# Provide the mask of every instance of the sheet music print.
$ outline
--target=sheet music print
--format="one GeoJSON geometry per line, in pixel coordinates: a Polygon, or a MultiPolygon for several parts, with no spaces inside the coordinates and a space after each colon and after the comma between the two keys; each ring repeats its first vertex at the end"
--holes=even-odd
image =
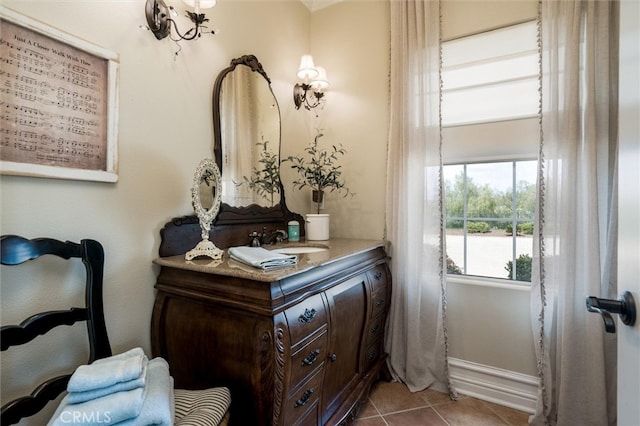
{"type": "Polygon", "coordinates": [[[107,142],[105,117],[107,113],[107,61],[41,34],[0,19],[0,160],[71,168],[95,170],[107,170],[107,142]]]}

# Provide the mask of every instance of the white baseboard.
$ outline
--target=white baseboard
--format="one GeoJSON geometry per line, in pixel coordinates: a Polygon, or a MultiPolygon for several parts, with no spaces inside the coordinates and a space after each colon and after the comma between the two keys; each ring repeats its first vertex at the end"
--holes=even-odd
{"type": "Polygon", "coordinates": [[[536,406],[538,383],[538,378],[536,377],[454,358],[449,358],[449,371],[452,382],[459,393],[533,414],[536,406]]]}

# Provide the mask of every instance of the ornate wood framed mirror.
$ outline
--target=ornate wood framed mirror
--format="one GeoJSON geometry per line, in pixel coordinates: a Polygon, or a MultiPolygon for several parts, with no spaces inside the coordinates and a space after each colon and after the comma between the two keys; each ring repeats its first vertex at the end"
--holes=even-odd
{"type": "MultiPolygon", "coordinates": [[[[214,138],[213,157],[221,175],[221,201],[219,213],[213,220],[209,238],[221,249],[239,245],[247,245],[250,241],[248,234],[254,231],[261,232],[262,228],[286,230],[289,220],[297,220],[300,224],[300,235],[305,235],[303,216],[289,210],[286,204],[285,192],[279,176],[281,127],[279,106],[271,88],[270,79],[255,55],[244,55],[231,61],[230,66],[221,71],[215,81],[212,99],[212,113],[214,138]]],[[[196,216],[176,217],[166,224],[160,232],[162,240],[158,251],[161,257],[183,254],[201,240],[200,224],[196,216]]]]}
{"type": "Polygon", "coordinates": [[[281,127],[279,106],[271,88],[270,79],[255,55],[245,55],[232,60],[229,67],[221,71],[216,80],[213,92],[214,157],[222,175],[223,189],[221,210],[214,224],[255,223],[279,222],[301,217],[289,211],[285,201],[285,195],[279,172],[281,127]]]}

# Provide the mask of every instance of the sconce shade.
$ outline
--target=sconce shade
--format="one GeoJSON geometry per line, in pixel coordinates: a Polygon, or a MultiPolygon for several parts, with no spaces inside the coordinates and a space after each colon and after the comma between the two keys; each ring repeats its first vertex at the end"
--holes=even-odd
{"type": "Polygon", "coordinates": [[[299,69],[297,75],[301,80],[308,81],[317,77],[319,73],[318,72],[314,65],[312,55],[307,54],[302,56],[299,69]]]}
{"type": "Polygon", "coordinates": [[[327,78],[326,71],[323,67],[316,67],[313,62],[313,57],[307,54],[302,56],[299,69],[297,75],[304,82],[295,84],[293,96],[295,108],[298,109],[302,106],[309,111],[325,103],[325,98],[323,90],[329,87],[329,83],[327,78]]]}
{"type": "Polygon", "coordinates": [[[317,65],[316,69],[318,73],[318,76],[312,80],[311,85],[315,89],[320,91],[325,89],[329,87],[329,83],[327,78],[326,71],[323,67],[317,65]]]}
{"type": "Polygon", "coordinates": [[[217,2],[217,0],[183,0],[184,3],[191,7],[195,7],[197,6],[201,9],[206,9],[211,8],[215,6],[217,2]]]}

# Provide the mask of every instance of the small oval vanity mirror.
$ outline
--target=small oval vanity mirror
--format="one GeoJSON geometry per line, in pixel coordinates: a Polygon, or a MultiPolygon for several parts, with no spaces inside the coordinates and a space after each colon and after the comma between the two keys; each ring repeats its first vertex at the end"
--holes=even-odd
{"type": "Polygon", "coordinates": [[[216,247],[209,239],[209,233],[212,223],[219,211],[221,202],[222,186],[220,172],[216,163],[211,159],[205,159],[201,161],[194,174],[193,184],[191,189],[193,206],[200,224],[202,241],[193,249],[187,252],[185,256],[186,260],[190,260],[200,256],[205,256],[215,260],[220,260],[224,252],[216,247]]]}

